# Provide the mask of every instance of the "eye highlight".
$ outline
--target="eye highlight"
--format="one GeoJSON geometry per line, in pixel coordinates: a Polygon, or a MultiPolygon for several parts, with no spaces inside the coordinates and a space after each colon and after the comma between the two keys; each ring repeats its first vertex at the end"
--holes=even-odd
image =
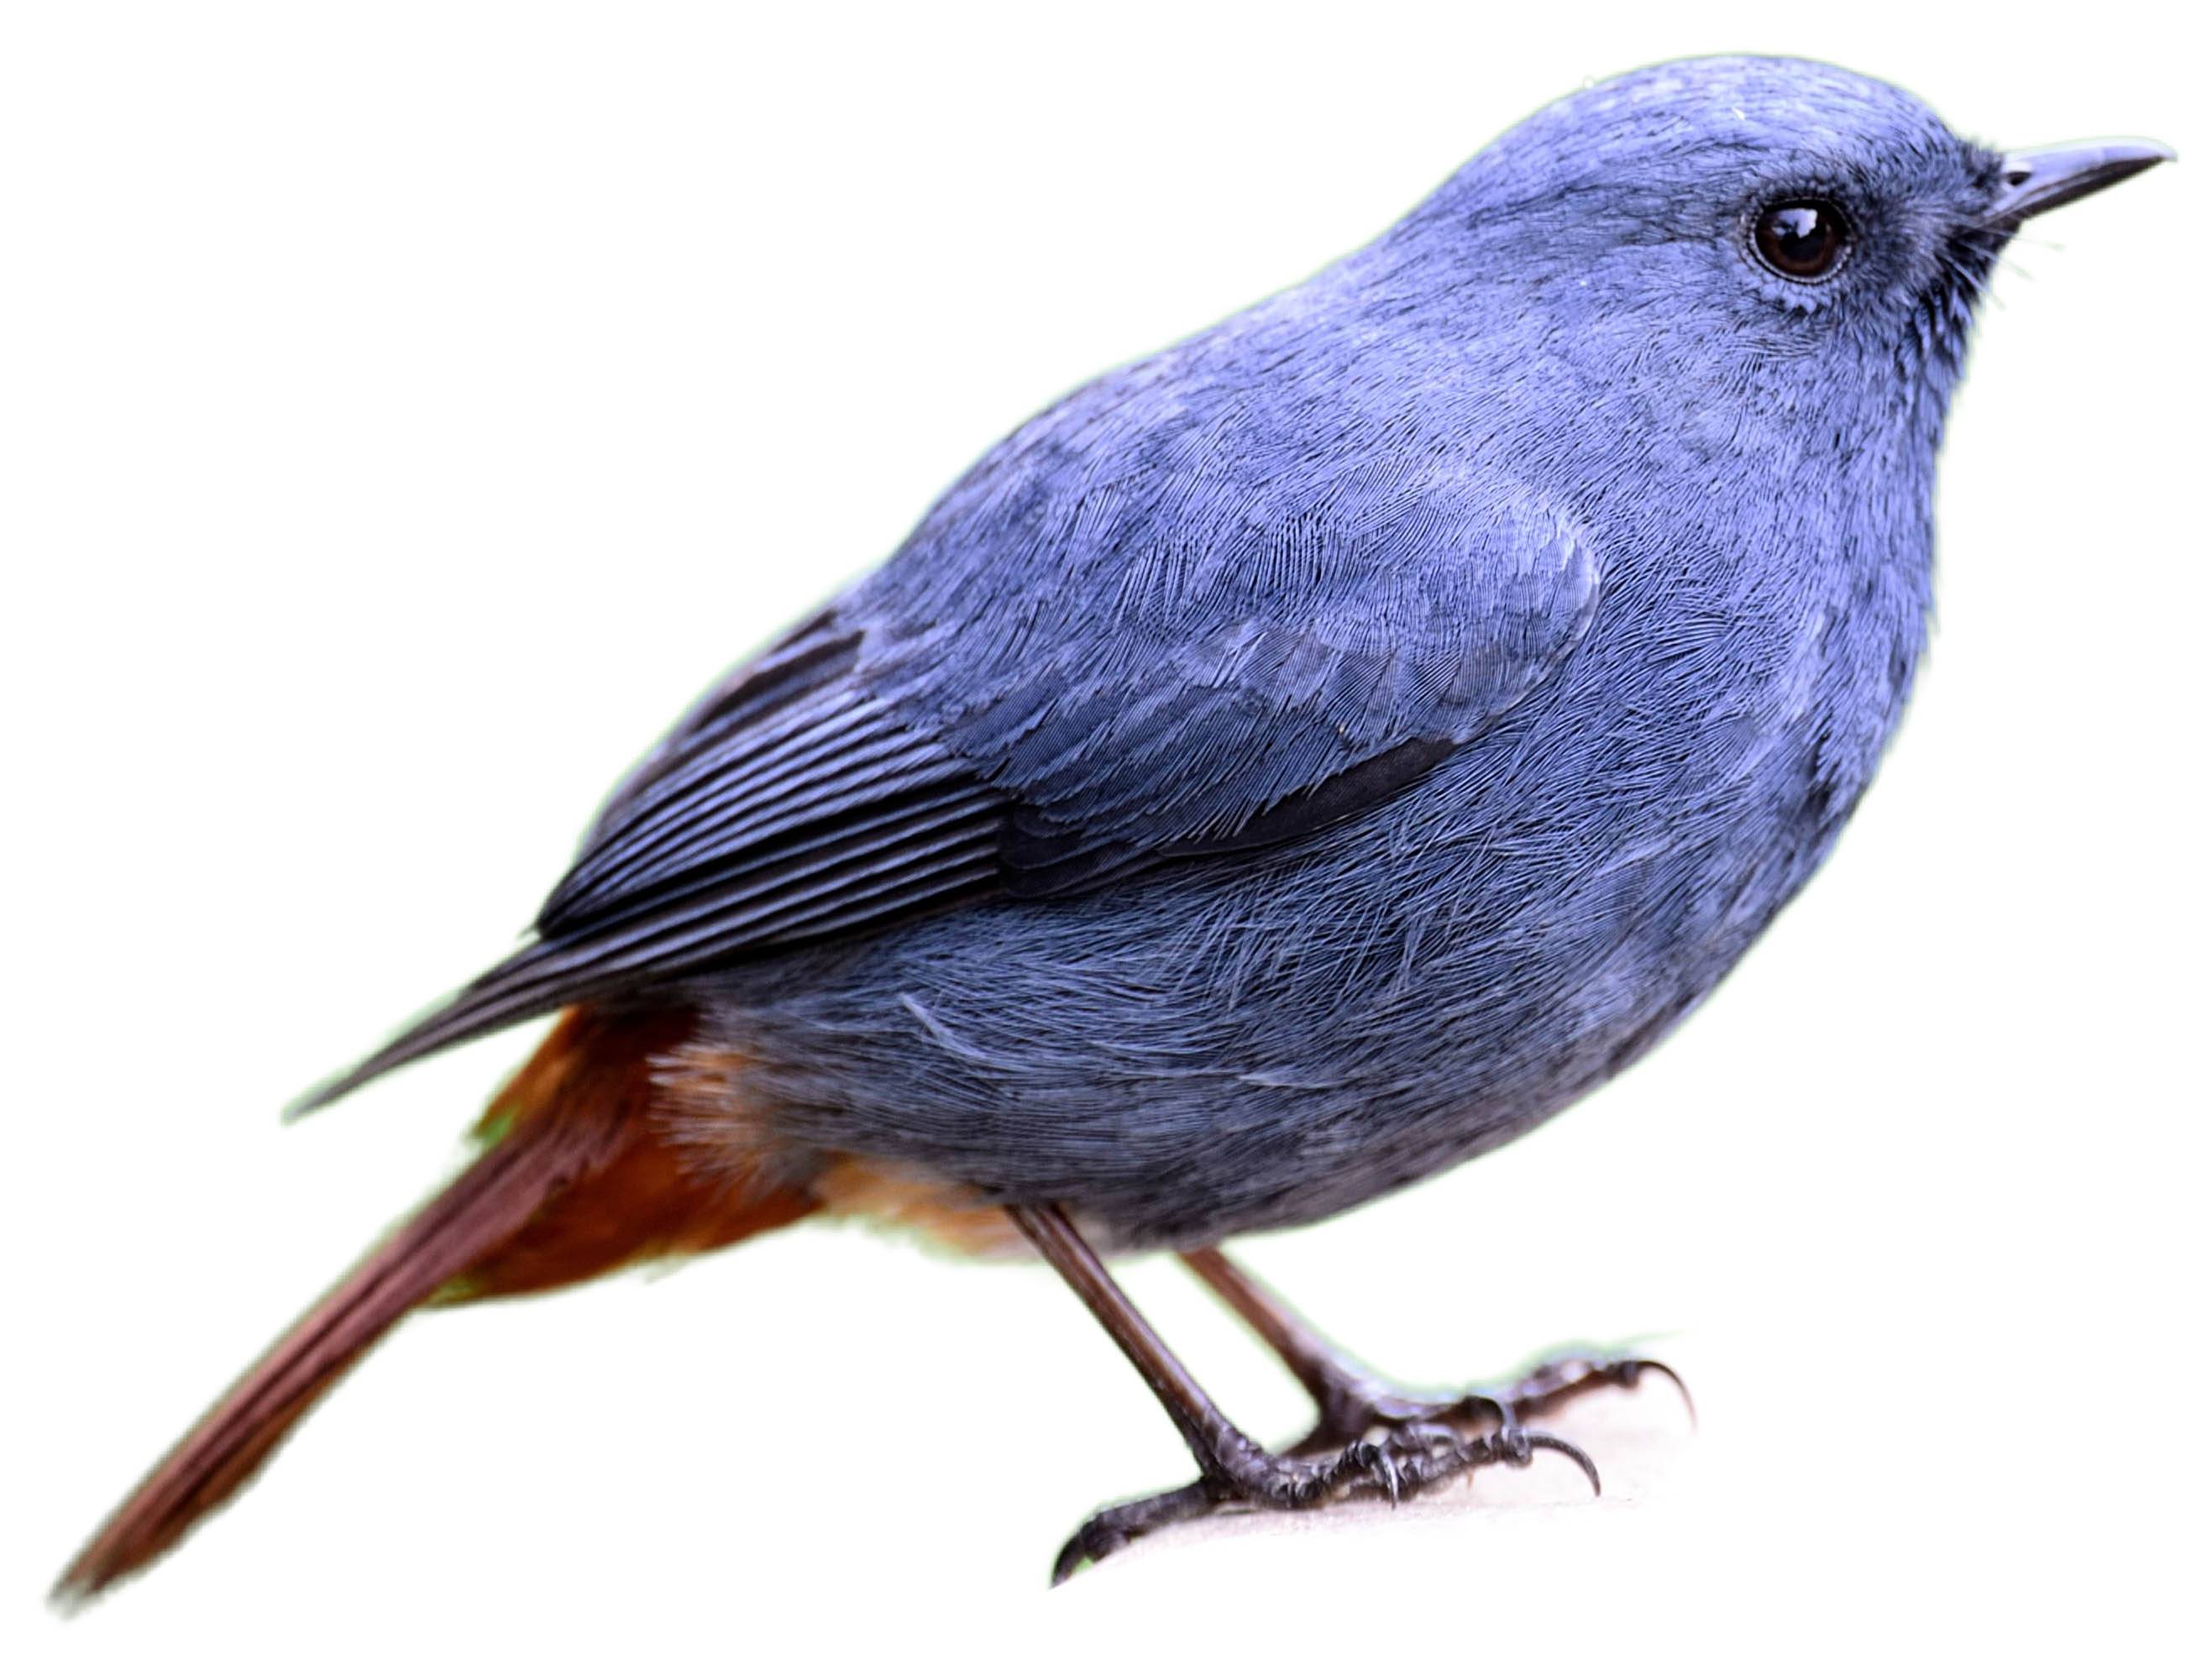
{"type": "Polygon", "coordinates": [[[1760,261],[1777,274],[1794,281],[1816,282],[1830,275],[1841,263],[1850,241],[1850,224],[1840,209],[1832,201],[1808,198],[1772,203],[1760,210],[1753,228],[1752,244],[1760,261]]]}

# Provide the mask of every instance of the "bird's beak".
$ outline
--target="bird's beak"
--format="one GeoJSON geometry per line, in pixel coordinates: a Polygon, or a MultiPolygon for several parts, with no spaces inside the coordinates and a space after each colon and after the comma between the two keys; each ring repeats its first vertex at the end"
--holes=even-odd
{"type": "Polygon", "coordinates": [[[1989,223],[2013,226],[2027,217],[2107,187],[2161,162],[2175,160],[2174,152],[2161,144],[2136,141],[2116,141],[2088,145],[2057,146],[2015,152],[2005,157],[2000,193],[1989,211],[1989,223]]]}

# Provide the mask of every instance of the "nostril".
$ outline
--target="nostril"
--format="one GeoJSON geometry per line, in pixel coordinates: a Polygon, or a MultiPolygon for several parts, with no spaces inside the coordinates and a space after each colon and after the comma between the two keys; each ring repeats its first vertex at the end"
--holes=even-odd
{"type": "Polygon", "coordinates": [[[2023,166],[2007,169],[2003,174],[2004,181],[2008,185],[2017,186],[2026,184],[2033,176],[2032,168],[2023,166]]]}

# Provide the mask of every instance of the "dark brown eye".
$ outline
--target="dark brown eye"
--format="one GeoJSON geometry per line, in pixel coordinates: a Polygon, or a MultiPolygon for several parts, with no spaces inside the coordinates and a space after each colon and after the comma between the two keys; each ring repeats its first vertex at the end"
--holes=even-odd
{"type": "Polygon", "coordinates": [[[1839,264],[1848,242],[1848,225],[1841,211],[1834,204],[1816,199],[1772,204],[1761,210],[1753,229],[1753,243],[1761,259],[1778,274],[1798,281],[1815,281],[1829,274],[1839,264]]]}

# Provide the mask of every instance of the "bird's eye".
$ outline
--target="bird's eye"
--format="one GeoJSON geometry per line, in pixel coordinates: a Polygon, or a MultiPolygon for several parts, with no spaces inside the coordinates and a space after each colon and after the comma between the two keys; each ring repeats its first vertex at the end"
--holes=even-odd
{"type": "Polygon", "coordinates": [[[1761,210],[1753,228],[1753,242],[1759,258],[1778,274],[1799,282],[1818,281],[1832,272],[1841,262],[1849,241],[1849,226],[1842,212],[1833,203],[1820,200],[1794,200],[1772,204],[1761,210]]]}

